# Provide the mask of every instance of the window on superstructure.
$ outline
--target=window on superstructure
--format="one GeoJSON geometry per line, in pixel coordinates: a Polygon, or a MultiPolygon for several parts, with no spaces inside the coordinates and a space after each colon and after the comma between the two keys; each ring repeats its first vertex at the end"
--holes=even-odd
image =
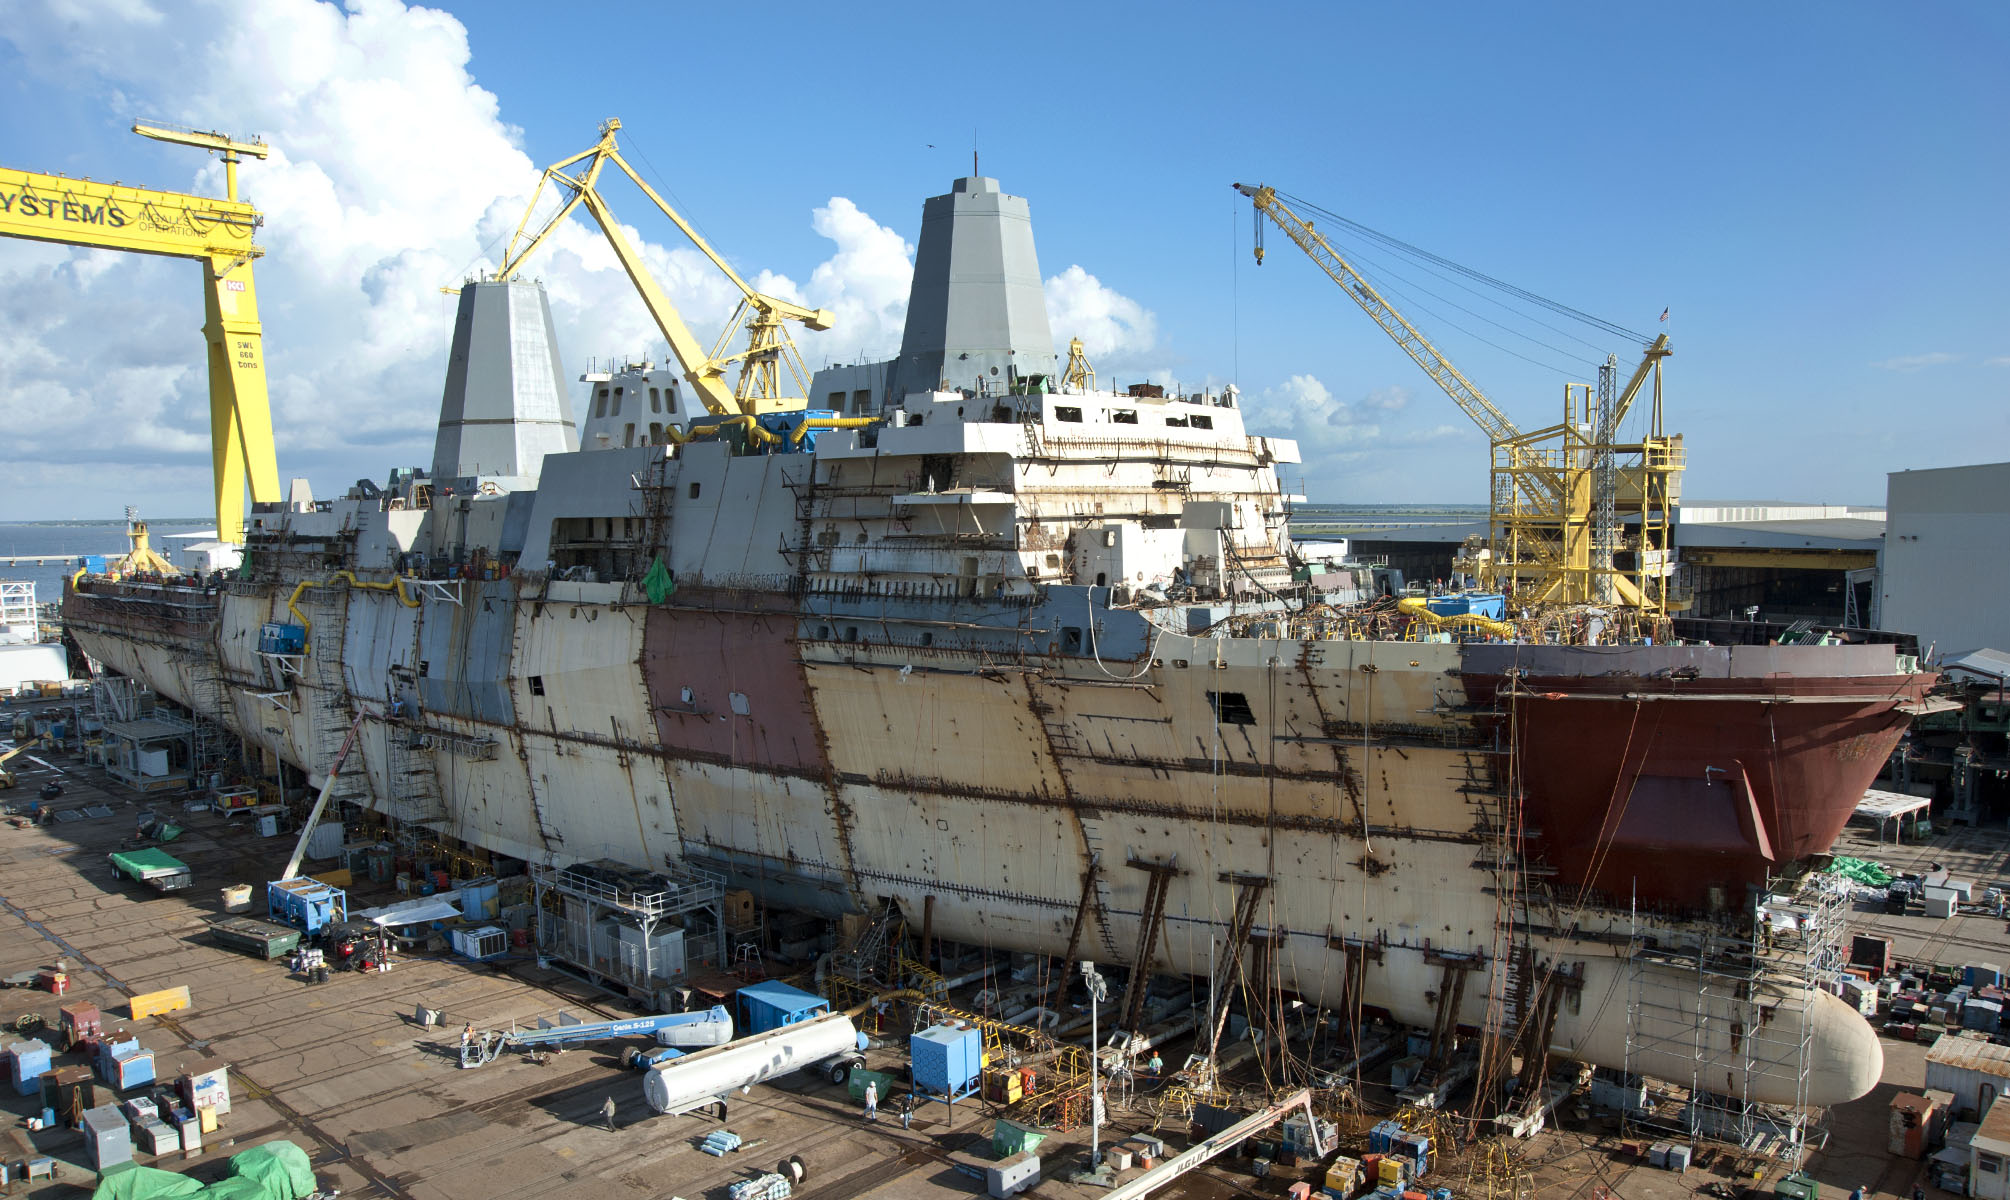
{"type": "Polygon", "coordinates": [[[626,423],[624,431],[624,447],[634,446],[634,441],[636,425],[632,423],[626,423]]]}
{"type": "Polygon", "coordinates": [[[660,412],[660,389],[656,386],[649,387],[650,412],[660,412]]]}
{"type": "Polygon", "coordinates": [[[678,413],[678,390],[676,384],[672,383],[665,390],[665,400],[667,413],[674,415],[678,413]]]}
{"type": "Polygon", "coordinates": [[[1138,421],[1138,414],[1136,410],[1114,409],[1109,411],[1111,423],[1137,425],[1138,421]]]}
{"type": "Polygon", "coordinates": [[[700,483],[693,481],[688,488],[688,498],[695,500],[700,496],[700,483]]]}
{"type": "Polygon", "coordinates": [[[664,439],[664,425],[660,422],[650,422],[649,440],[651,445],[661,444],[664,439]]]}
{"type": "MultiPolygon", "coordinates": [[[[870,412],[872,395],[869,389],[855,390],[852,397],[853,412],[859,416],[870,412]]],[[[834,405],[838,407],[841,409],[841,405],[834,405]]]]}
{"type": "Polygon", "coordinates": [[[1164,422],[1167,427],[1182,428],[1189,427],[1189,417],[1184,415],[1176,416],[1168,415],[1164,422]]]}
{"type": "Polygon", "coordinates": [[[595,401],[594,414],[596,418],[606,417],[609,394],[609,389],[605,387],[597,389],[595,401]]]}
{"type": "Polygon", "coordinates": [[[1080,423],[1083,419],[1081,408],[1072,406],[1055,406],[1054,415],[1056,420],[1062,422],[1080,423]]]}
{"type": "Polygon", "coordinates": [[[527,680],[530,692],[533,696],[545,696],[544,682],[541,675],[528,676],[527,680]]]}
{"type": "Polygon", "coordinates": [[[1243,692],[1207,692],[1217,723],[1251,726],[1256,724],[1252,708],[1243,692]]]}
{"type": "Polygon", "coordinates": [[[1201,429],[1212,429],[1212,420],[1211,416],[1202,414],[1194,414],[1191,418],[1191,427],[1201,429]]]}
{"type": "Polygon", "coordinates": [[[624,388],[618,386],[613,389],[613,397],[610,414],[618,417],[621,413],[624,388]]]}
{"type": "Polygon", "coordinates": [[[832,410],[842,412],[845,406],[846,394],[843,390],[827,393],[826,407],[832,410]]]}

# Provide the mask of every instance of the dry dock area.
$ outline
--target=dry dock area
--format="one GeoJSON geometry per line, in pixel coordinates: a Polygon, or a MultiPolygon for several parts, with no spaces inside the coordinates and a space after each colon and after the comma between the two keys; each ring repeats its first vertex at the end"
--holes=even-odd
{"type": "MultiPolygon", "coordinates": [[[[230,1063],[233,1109],[196,1159],[171,1154],[149,1164],[213,1179],[231,1152],[282,1137],[306,1147],[323,1184],[348,1194],[428,1200],[713,1197],[797,1154],[808,1172],[796,1195],[818,1199],[982,1195],[983,1186],[952,1169],[952,1155],[977,1148],[991,1130],[991,1108],[976,1097],[958,1105],[951,1122],[941,1105],[924,1106],[906,1131],[890,1110],[868,1125],[842,1088],[800,1074],[734,1098],[725,1124],[749,1146],[719,1159],[699,1151],[714,1117],[656,1117],[643,1102],[641,1075],[620,1068],[617,1044],[553,1055],[541,1064],[515,1054],[473,1071],[457,1066],[458,1031],[467,1023],[489,1029],[570,1012],[588,1020],[632,1011],[528,960],[493,966],[443,957],[401,957],[389,973],[338,972],[324,985],[212,944],[204,934],[227,883],[263,883],[291,849],[292,835],[261,839],[250,822],[199,811],[171,851],[195,870],[195,888],[162,896],[115,877],[105,856],[134,832],[142,800],[64,755],[40,755],[6,799],[20,804],[50,777],[66,782],[58,811],[103,813],[36,826],[0,825],[0,976],[66,963],[72,988],[63,998],[36,989],[0,992],[0,1021],[35,1013],[54,1026],[59,1004],[90,1000],[154,1051],[162,1080],[210,1057],[230,1063]],[[163,1017],[128,1020],[129,995],[177,986],[190,988],[192,1008],[163,1017]],[[441,1010],[443,1025],[421,1026],[420,1007],[441,1010]],[[601,1123],[607,1099],[616,1102],[615,1129],[601,1123]]],[[[1621,1150],[1628,1136],[1611,1121],[1564,1108],[1559,1126],[1530,1139],[1446,1156],[1433,1183],[1463,1196],[1687,1197],[1706,1184],[1751,1184],[1752,1161],[1709,1152],[1684,1176],[1653,1169],[1621,1150]]],[[[1888,1041],[1885,1082],[1866,1098],[1833,1113],[1832,1138],[1809,1171],[1840,1196],[1861,1183],[1884,1195],[1909,1196],[1920,1165],[1882,1154],[1890,1096],[1922,1086],[1925,1046],[1888,1041]]],[[[2003,921],[1989,916],[1890,916],[1858,908],[1851,926],[1896,936],[1901,957],[1954,962],[2010,959],[2003,921]]],[[[1981,887],[1999,880],[2010,841],[1999,831],[1958,831],[1921,846],[1880,845],[1852,828],[1837,849],[1910,870],[1938,861],[1981,887]]],[[[1246,1157],[1234,1153],[1157,1191],[1159,1197],[1284,1197],[1292,1180],[1316,1178],[1311,1166],[1258,1178],[1246,1157]]],[[[30,1133],[18,1125],[36,1106],[6,1088],[5,1108],[18,1123],[10,1160],[19,1158],[22,1137],[63,1164],[57,1181],[14,1185],[13,1195],[73,1195],[92,1184],[81,1134],[67,1129],[30,1133]]],[[[1068,1181],[1088,1134],[1078,1129],[1046,1143],[1049,1178],[1027,1195],[1061,1198],[1105,1194],[1068,1181]]],[[[1367,1107],[1342,1120],[1343,1146],[1380,1115],[1373,1086],[1367,1107]]],[[[873,1067],[894,1069],[905,1056],[890,1048],[869,1054],[873,1067]]],[[[1121,1115],[1106,1139],[1139,1129],[1144,1120],[1121,1115]]],[[[1160,1128],[1174,1149],[1187,1145],[1186,1129],[1160,1128]]]]}

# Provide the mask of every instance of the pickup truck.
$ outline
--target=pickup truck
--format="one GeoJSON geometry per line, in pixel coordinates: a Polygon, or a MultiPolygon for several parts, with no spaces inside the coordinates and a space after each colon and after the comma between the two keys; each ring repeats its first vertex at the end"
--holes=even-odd
{"type": "Polygon", "coordinates": [[[115,872],[138,883],[142,883],[164,893],[189,888],[193,878],[191,868],[159,848],[115,851],[109,857],[115,872]]]}

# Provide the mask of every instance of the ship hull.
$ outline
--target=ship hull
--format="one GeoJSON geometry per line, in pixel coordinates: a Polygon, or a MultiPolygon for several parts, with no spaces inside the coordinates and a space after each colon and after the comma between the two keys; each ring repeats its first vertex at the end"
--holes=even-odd
{"type": "MultiPolygon", "coordinates": [[[[1666,667],[1635,653],[1626,691],[1613,678],[1510,676],[1479,647],[1429,643],[1157,637],[1130,661],[1057,657],[1006,665],[968,651],[850,643],[776,597],[691,591],[654,606],[623,585],[463,581],[460,603],[408,607],[390,593],[330,590],[314,601],[315,649],[284,702],[256,694],[258,627],[284,612],[287,588],[212,595],[214,622],[135,620],[138,601],[84,591],[67,600],[71,629],[92,655],[183,703],[202,704],[204,662],[219,666],[226,724],[316,776],[327,742],[360,706],[391,717],[364,721],[363,770],[340,781],[349,797],[531,863],[698,861],[776,904],[829,913],[866,911],[891,900],[955,941],[1207,976],[1223,954],[1242,889],[1259,880],[1245,973],[1314,1004],[1431,1027],[1499,1028],[1530,1003],[1504,966],[1517,950],[1572,984],[1556,1007],[1550,1049],[1565,1056],[1778,1103],[1832,1104],[1873,1086],[1882,1058],[1867,1025],[1838,1001],[1781,976],[1769,982],[1765,1021],[1816,1038],[1809,1069],[1760,1063],[1739,1042],[1748,1000],[1698,996],[1683,968],[1641,956],[1641,944],[1678,945],[1719,921],[1709,909],[1829,840],[1905,724],[1901,706],[1928,677],[1885,675],[1877,704],[1848,676],[1754,699],[1726,661],[1714,692],[1653,695],[1640,681],[1666,667]],[[1697,787],[1735,793],[1680,860],[1707,887],[1667,886],[1664,804],[1693,800],[1697,787]],[[1701,1058],[1627,1021],[1643,989],[1668,994],[1714,1040],[1701,1058]],[[417,733],[437,808],[415,809],[402,750],[417,733]],[[1167,873],[1162,923],[1144,935],[1153,868],[1167,873]],[[1502,840],[1517,795],[1526,809],[1527,845],[1502,840]],[[1727,727],[1770,731],[1749,745],[1703,735],[1727,727]],[[1464,969],[1449,1015],[1438,999],[1464,969]],[[1526,765],[1507,779],[1510,742],[1526,765]]],[[[1819,659],[1772,650],[1813,677],[1819,659]]]]}

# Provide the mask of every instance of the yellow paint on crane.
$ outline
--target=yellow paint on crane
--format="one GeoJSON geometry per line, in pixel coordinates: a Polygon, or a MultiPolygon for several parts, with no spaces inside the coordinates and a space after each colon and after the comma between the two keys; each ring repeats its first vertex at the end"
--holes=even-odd
{"type": "Polygon", "coordinates": [[[220,152],[226,168],[227,199],[213,198],[0,168],[0,236],[192,259],[203,265],[210,394],[213,477],[219,540],[242,543],[246,489],[255,504],[281,501],[252,261],[264,252],[251,241],[263,218],[252,206],[237,199],[235,166],[243,154],[263,159],[270,151],[262,142],[233,140],[221,134],[137,124],[132,131],[151,138],[220,152]]]}

